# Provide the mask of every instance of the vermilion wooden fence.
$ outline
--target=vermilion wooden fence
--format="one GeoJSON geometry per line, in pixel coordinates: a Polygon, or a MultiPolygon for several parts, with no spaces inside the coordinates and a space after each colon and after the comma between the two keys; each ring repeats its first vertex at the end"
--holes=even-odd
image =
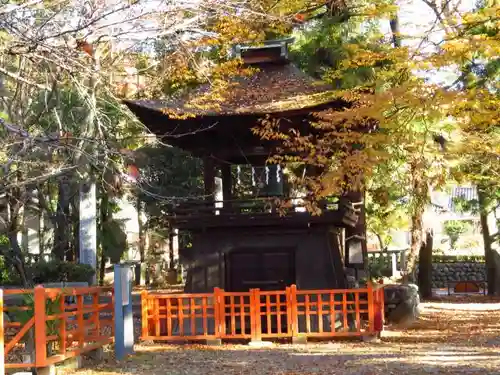
{"type": "Polygon", "coordinates": [[[374,289],[371,284],[364,288],[337,290],[299,290],[293,285],[282,291],[263,291],[256,289],[241,293],[229,292],[216,288],[213,293],[199,294],[160,294],[146,291],[142,291],[142,340],[169,340],[234,339],[290,338],[298,336],[315,337],[324,337],[359,336],[376,333],[381,330],[384,305],[383,288],[374,289]]]}
{"type": "Polygon", "coordinates": [[[4,340],[5,350],[5,368],[19,368],[44,367],[100,347],[112,341],[113,333],[113,305],[112,288],[95,287],[75,288],[44,288],[40,286],[30,290],[3,290],[4,297],[17,296],[25,306],[20,306],[18,302],[8,306],[0,297],[0,314],[6,312],[9,317],[9,322],[0,322],[0,345],[4,340]]]}

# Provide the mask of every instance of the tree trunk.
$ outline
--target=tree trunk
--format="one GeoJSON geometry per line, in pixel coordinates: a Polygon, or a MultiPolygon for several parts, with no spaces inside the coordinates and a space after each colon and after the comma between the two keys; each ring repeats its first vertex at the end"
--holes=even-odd
{"type": "Polygon", "coordinates": [[[102,286],[103,286],[105,277],[106,269],[106,258],[101,249],[101,255],[99,265],[99,285],[102,286]]]}
{"type": "Polygon", "coordinates": [[[410,249],[407,260],[406,267],[403,277],[404,282],[410,282],[411,276],[413,273],[419,251],[422,244],[422,229],[423,225],[422,219],[423,213],[417,212],[411,216],[410,246],[410,249]]]}
{"type": "MultiPolygon", "coordinates": [[[[7,204],[8,223],[7,234],[11,251],[6,253],[6,257],[11,265],[12,264],[20,277],[23,287],[29,287],[29,279],[26,271],[24,254],[18,240],[18,234],[20,230],[22,221],[22,209],[26,203],[25,199],[20,188],[14,188],[6,192],[6,196],[8,197],[7,204]]],[[[17,180],[21,180],[20,171],[16,175],[17,180]]]]}
{"type": "Polygon", "coordinates": [[[53,255],[56,260],[64,261],[69,248],[69,227],[68,223],[69,217],[69,193],[66,178],[61,178],[58,182],[58,200],[56,212],[56,225],[54,239],[53,255]]]}
{"type": "Polygon", "coordinates": [[[375,236],[377,237],[379,243],[380,249],[380,251],[385,251],[386,249],[386,247],[382,238],[380,234],[376,233],[375,232],[375,236]]]}
{"type": "Polygon", "coordinates": [[[493,251],[491,238],[488,223],[487,197],[484,190],[478,185],[478,198],[480,209],[480,220],[484,244],[485,259],[487,271],[487,275],[488,295],[496,295],[497,290],[496,285],[496,273],[495,260],[493,251]]]}
{"type": "Polygon", "coordinates": [[[396,49],[402,46],[402,44],[400,32],[400,26],[399,17],[397,13],[397,11],[390,20],[390,25],[392,37],[393,45],[396,49]]]}
{"type": "Polygon", "coordinates": [[[428,229],[426,232],[425,242],[424,240],[420,248],[419,259],[418,284],[420,293],[422,298],[432,298],[432,260],[433,238],[433,233],[431,229],[428,229]]]}
{"type": "MultiPolygon", "coordinates": [[[[104,223],[106,223],[109,218],[109,198],[105,191],[101,192],[99,209],[100,213],[99,223],[100,225],[100,231],[101,235],[99,237],[101,240],[103,237],[103,233],[104,223]]],[[[98,244],[101,250],[100,252],[99,265],[99,275],[98,277],[99,281],[99,285],[103,286],[105,276],[105,272],[107,256],[104,252],[104,246],[98,244]]]]}
{"type": "Polygon", "coordinates": [[[79,184],[73,183],[71,186],[70,209],[70,215],[69,220],[71,224],[70,227],[72,232],[71,245],[69,251],[68,251],[66,260],[69,262],[74,262],[79,260],[79,232],[80,228],[79,211],[79,184]]]}
{"type": "Polygon", "coordinates": [[[45,249],[45,240],[44,242],[45,236],[44,234],[45,230],[45,220],[44,215],[46,214],[43,207],[42,200],[43,199],[39,198],[45,194],[45,190],[43,189],[39,189],[38,192],[38,204],[37,202],[38,219],[40,224],[38,228],[38,237],[40,246],[39,249],[39,256],[38,261],[42,261],[44,257],[43,257],[45,249]]]}
{"type": "Polygon", "coordinates": [[[29,284],[21,248],[20,248],[17,236],[17,231],[10,231],[8,235],[9,243],[12,250],[15,255],[11,259],[11,261],[19,275],[24,288],[31,286],[29,284]]]}
{"type": "Polygon", "coordinates": [[[79,233],[80,229],[79,224],[79,216],[78,212],[74,212],[73,211],[71,220],[72,222],[72,237],[73,237],[71,250],[68,255],[67,260],[67,261],[71,262],[78,261],[79,259],[79,233]]]}
{"type": "Polygon", "coordinates": [[[422,243],[423,221],[423,217],[428,199],[428,186],[424,178],[425,169],[421,162],[417,159],[415,159],[410,162],[410,175],[412,176],[411,187],[411,198],[412,202],[411,217],[411,229],[410,236],[411,238],[410,249],[403,278],[403,282],[409,282],[413,273],[417,258],[422,243]]]}
{"type": "Polygon", "coordinates": [[[150,235],[149,226],[146,226],[148,227],[142,229],[145,242],[144,240],[145,251],[146,253],[146,241],[148,245],[147,260],[146,259],[145,273],[145,283],[146,285],[150,285],[152,281],[151,260],[151,255],[152,253],[149,248],[150,247],[152,242],[151,239],[150,235]]]}
{"type": "Polygon", "coordinates": [[[141,285],[142,279],[142,270],[145,269],[146,275],[148,271],[145,263],[146,261],[146,244],[145,231],[144,224],[142,220],[142,203],[140,199],[137,199],[137,203],[136,207],[137,211],[138,229],[138,245],[140,257],[140,264],[136,266],[135,273],[135,277],[136,285],[141,285]]]}

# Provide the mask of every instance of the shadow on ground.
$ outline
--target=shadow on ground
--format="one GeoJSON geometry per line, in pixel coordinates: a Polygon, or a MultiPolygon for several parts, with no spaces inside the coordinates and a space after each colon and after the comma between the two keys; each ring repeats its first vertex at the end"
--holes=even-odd
{"type": "Polygon", "coordinates": [[[134,357],[122,363],[113,363],[95,368],[92,372],[131,374],[141,373],[145,375],[168,374],[228,374],[358,374],[362,375],[389,374],[467,374],[496,373],[500,365],[500,354],[490,350],[471,350],[466,347],[445,347],[425,346],[417,350],[406,348],[396,350],[390,345],[384,343],[376,346],[354,345],[350,348],[335,344],[326,344],[295,348],[278,347],[270,349],[252,349],[227,346],[216,350],[195,347],[183,348],[175,348],[169,347],[140,349],[134,357]]]}
{"type": "Polygon", "coordinates": [[[500,374],[500,310],[487,311],[470,309],[466,310],[453,310],[453,306],[439,307],[426,302],[423,307],[422,317],[414,326],[406,330],[388,330],[381,343],[364,343],[357,341],[348,341],[324,343],[312,343],[301,346],[294,346],[283,344],[264,349],[250,348],[245,345],[226,345],[219,347],[209,347],[201,345],[165,345],[137,346],[135,355],[125,361],[118,363],[111,359],[81,371],[108,374],[177,375],[228,374],[279,374],[283,375],[304,374],[356,374],[360,375],[397,374],[500,374]]]}

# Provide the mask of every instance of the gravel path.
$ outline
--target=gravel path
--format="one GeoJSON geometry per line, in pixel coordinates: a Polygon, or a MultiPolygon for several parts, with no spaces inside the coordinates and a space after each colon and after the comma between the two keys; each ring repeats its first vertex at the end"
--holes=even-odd
{"type": "Polygon", "coordinates": [[[435,374],[500,374],[500,310],[485,311],[480,305],[436,302],[424,303],[422,317],[412,328],[404,331],[388,330],[380,343],[364,343],[357,341],[342,341],[295,346],[282,344],[267,348],[251,348],[247,345],[226,345],[219,347],[209,347],[201,345],[137,345],[136,354],[119,364],[110,357],[98,364],[88,363],[87,369],[78,370],[78,375],[107,375],[130,374],[153,375],[199,375],[274,374],[278,375],[319,374],[383,375],[394,374],[410,375],[435,374]]]}

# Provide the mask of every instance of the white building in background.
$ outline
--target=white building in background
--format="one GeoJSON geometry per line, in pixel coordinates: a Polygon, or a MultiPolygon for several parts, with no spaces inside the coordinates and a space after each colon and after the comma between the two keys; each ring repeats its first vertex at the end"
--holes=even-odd
{"type": "MultiPolygon", "coordinates": [[[[426,211],[424,218],[424,225],[433,229],[434,233],[434,250],[450,251],[450,245],[449,238],[445,231],[445,226],[448,221],[460,221],[467,222],[468,228],[466,232],[460,235],[456,248],[453,253],[464,255],[483,254],[484,252],[482,233],[479,214],[476,212],[462,212],[456,204],[456,199],[464,199],[468,201],[477,201],[478,197],[476,187],[472,186],[453,186],[450,193],[442,192],[431,192],[431,204],[426,211]]],[[[488,218],[488,224],[491,234],[496,233],[498,229],[496,217],[500,215],[500,209],[497,212],[490,214],[488,218]]]]}
{"type": "MultiPolygon", "coordinates": [[[[466,255],[482,255],[484,251],[482,234],[481,230],[479,214],[474,212],[463,212],[459,210],[456,204],[456,198],[462,198],[469,201],[477,199],[477,189],[473,186],[452,186],[449,191],[431,191],[430,196],[431,203],[426,209],[423,220],[424,224],[424,228],[429,228],[433,230],[434,236],[434,242],[433,247],[436,252],[442,251],[447,253],[451,251],[455,254],[466,255]],[[445,226],[448,221],[464,221],[469,224],[467,232],[460,236],[455,250],[451,250],[449,238],[445,231],[445,226]]],[[[398,250],[410,248],[410,234],[409,230],[390,230],[392,241],[387,250],[398,250]]],[[[496,214],[491,214],[488,218],[490,233],[493,234],[499,230],[496,217],[500,218],[500,210],[497,210],[496,214]]],[[[379,245],[375,238],[369,238],[369,250],[374,251],[379,251],[379,245]]]]}

